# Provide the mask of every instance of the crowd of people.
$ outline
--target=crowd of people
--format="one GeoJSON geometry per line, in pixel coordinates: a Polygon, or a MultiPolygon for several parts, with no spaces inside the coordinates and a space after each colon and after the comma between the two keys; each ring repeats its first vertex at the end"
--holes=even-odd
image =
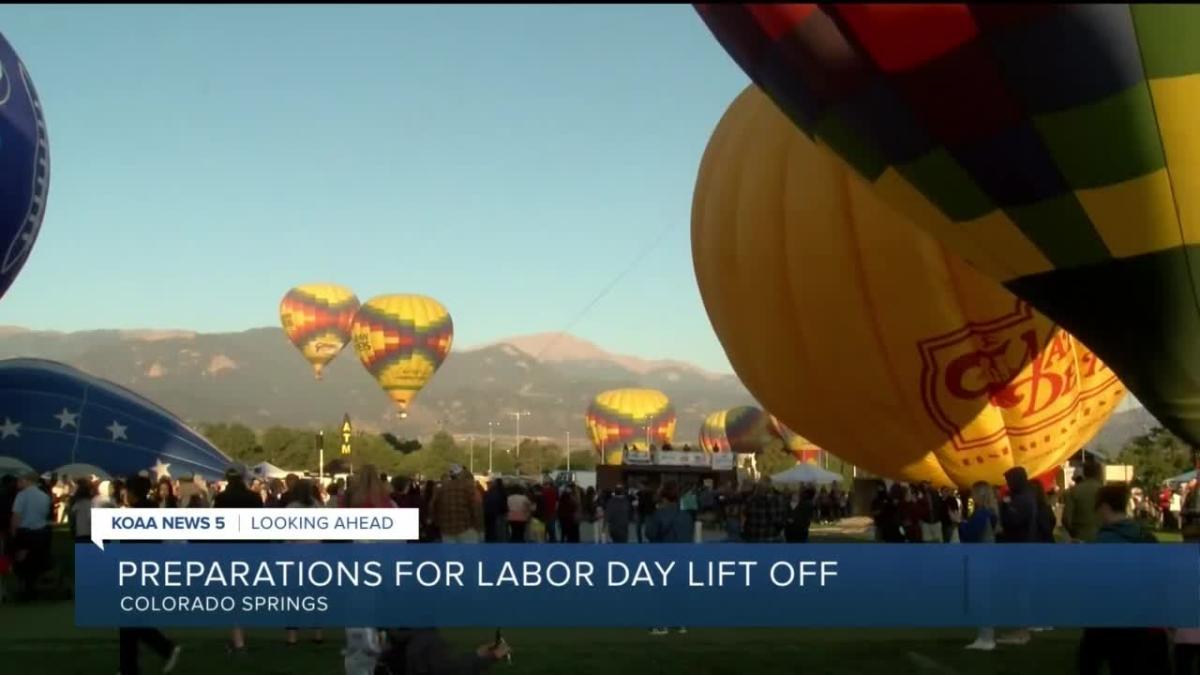
{"type": "MultiPolygon", "coordinates": [[[[555,481],[506,483],[496,478],[483,485],[457,464],[437,481],[387,476],[368,466],[352,477],[325,483],[293,474],[277,480],[252,479],[239,466],[229,470],[222,481],[150,479],[147,473],[124,480],[77,480],[68,491],[61,480],[30,475],[0,480],[0,550],[13,559],[21,600],[36,596],[38,575],[50,566],[51,526],[66,522],[77,542],[89,540],[92,507],[159,508],[417,508],[420,514],[420,543],[691,543],[705,540],[704,532],[723,533],[724,542],[807,542],[812,524],[849,516],[850,495],[837,485],[781,490],[764,479],[741,489],[709,482],[597,490],[555,481]]],[[[1146,499],[1123,484],[1103,484],[1100,465],[1087,461],[1071,488],[1062,493],[1029,479],[1022,468],[1010,469],[1000,491],[981,481],[965,492],[899,483],[880,487],[870,505],[876,540],[891,543],[1050,543],[1057,542],[1149,543],[1157,541],[1141,521],[1183,529],[1185,538],[1200,539],[1200,493],[1194,482],[1180,491],[1178,507],[1154,512],[1146,499]]],[[[509,655],[506,643],[483,644],[474,654],[455,654],[433,629],[380,631],[370,628],[347,628],[345,654],[346,673],[373,673],[376,667],[409,658],[410,646],[420,645],[405,673],[474,673],[509,655]]],[[[1167,661],[1167,632],[1139,629],[1087,629],[1079,650],[1081,673],[1096,673],[1107,663],[1111,672],[1161,672],[1167,661]]],[[[140,643],[159,654],[168,673],[179,658],[180,647],[155,629],[120,629],[121,674],[137,675],[140,643]]],[[[998,638],[993,628],[982,628],[968,649],[991,650],[998,644],[1026,644],[1038,628],[1021,628],[998,638]]],[[[1200,631],[1175,631],[1175,663],[1200,663],[1200,631]]],[[[227,647],[232,654],[245,653],[245,633],[234,627],[227,647]]],[[[299,631],[287,629],[287,644],[297,644],[299,631]]],[[[316,630],[310,640],[323,642],[323,634],[316,630]]],[[[667,628],[655,627],[652,634],[667,634],[667,628]]]]}

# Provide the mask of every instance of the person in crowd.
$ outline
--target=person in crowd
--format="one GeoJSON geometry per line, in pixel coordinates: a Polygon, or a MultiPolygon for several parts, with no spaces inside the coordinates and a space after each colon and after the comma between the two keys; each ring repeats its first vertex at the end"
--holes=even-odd
{"type": "Polygon", "coordinates": [[[598,541],[598,535],[596,528],[599,521],[597,495],[594,487],[589,486],[582,494],[580,505],[580,541],[588,543],[594,543],[598,541]]]}
{"type": "Polygon", "coordinates": [[[680,508],[689,514],[693,521],[697,519],[699,508],[699,501],[695,484],[690,484],[683,493],[680,499],[680,508]]]}
{"type": "MultiPolygon", "coordinates": [[[[1168,635],[1164,629],[1138,628],[1086,628],[1081,637],[1078,654],[1078,672],[1082,675],[1099,675],[1102,671],[1114,675],[1131,675],[1138,674],[1157,675],[1168,673],[1169,654],[1168,635]]],[[[1095,506],[1098,528],[1093,542],[1100,544],[1156,543],[1158,539],[1128,515],[1129,489],[1125,484],[1102,485],[1095,493],[1095,506]]]]}
{"type": "Polygon", "coordinates": [[[505,641],[481,645],[472,653],[465,654],[456,652],[435,628],[421,628],[417,629],[389,629],[384,631],[383,652],[379,659],[380,670],[373,675],[475,675],[486,671],[494,664],[509,657],[510,649],[505,641]]]}
{"type": "Polygon", "coordinates": [[[928,503],[925,498],[925,491],[921,485],[908,486],[905,491],[905,498],[902,503],[901,512],[907,543],[922,543],[926,541],[924,535],[928,527],[927,519],[928,515],[928,503]]]}
{"type": "Polygon", "coordinates": [[[634,502],[636,519],[636,528],[639,543],[646,543],[648,540],[645,535],[645,527],[652,517],[657,507],[657,500],[653,491],[648,486],[644,485],[637,490],[634,498],[634,502]]]}
{"type": "MultiPolygon", "coordinates": [[[[999,521],[998,508],[994,488],[985,481],[978,481],[972,485],[971,496],[974,507],[969,517],[958,526],[959,541],[964,544],[990,544],[996,542],[996,532],[999,521]]],[[[994,627],[980,627],[975,641],[966,647],[966,649],[988,651],[995,650],[996,644],[994,627]]]]}
{"type": "MultiPolygon", "coordinates": [[[[371,627],[345,628],[347,642],[343,650],[343,663],[346,675],[376,675],[379,660],[384,651],[384,647],[379,629],[371,627]]],[[[406,673],[410,671],[401,671],[406,673]]]]}
{"type": "Polygon", "coordinates": [[[158,481],[155,496],[155,500],[158,507],[163,508],[176,508],[180,506],[179,501],[176,496],[174,487],[170,478],[164,476],[158,481]]]}
{"type": "Polygon", "coordinates": [[[1172,497],[1174,493],[1169,484],[1164,483],[1158,494],[1159,528],[1166,530],[1171,529],[1169,521],[1172,497]]]}
{"type": "Polygon", "coordinates": [[[527,526],[532,516],[533,504],[526,494],[524,486],[516,485],[507,497],[506,514],[510,543],[526,543],[527,526]]]}
{"type": "Polygon", "coordinates": [[[561,541],[565,543],[580,543],[580,505],[574,484],[568,484],[564,489],[559,499],[557,510],[558,522],[561,541]]]}
{"type": "Polygon", "coordinates": [[[841,488],[839,482],[834,482],[830,487],[831,506],[833,511],[831,515],[831,520],[835,522],[847,517],[845,510],[846,501],[845,503],[846,494],[841,488]]]}
{"type": "Polygon", "coordinates": [[[358,473],[353,476],[353,480],[347,484],[346,489],[342,495],[340,506],[351,508],[395,508],[396,506],[391,497],[388,483],[380,478],[380,473],[376,467],[368,464],[358,473]]]}
{"type": "Polygon", "coordinates": [[[777,542],[784,520],[784,515],[781,503],[773,493],[769,479],[765,478],[757,483],[745,506],[742,534],[745,541],[752,543],[777,542]]]}
{"type": "MultiPolygon", "coordinates": [[[[676,544],[693,542],[694,536],[693,522],[689,514],[680,509],[679,502],[680,497],[678,486],[674,481],[667,481],[661,488],[658,507],[645,526],[645,534],[650,543],[669,543],[676,544]]],[[[650,632],[654,635],[666,635],[669,630],[665,627],[656,627],[650,632]]],[[[679,633],[686,633],[686,628],[680,626],[679,633]]]]}
{"type": "Polygon", "coordinates": [[[452,464],[449,470],[449,478],[434,495],[431,511],[443,543],[457,543],[472,544],[479,543],[484,524],[481,503],[473,478],[459,464],[452,464]]]}
{"type": "Polygon", "coordinates": [[[490,483],[483,500],[483,507],[485,534],[485,541],[491,543],[508,541],[507,525],[508,499],[502,480],[495,477],[490,483]]]}
{"type": "Polygon", "coordinates": [[[559,491],[550,479],[546,478],[543,483],[541,494],[541,499],[537,516],[545,525],[547,541],[552,543],[558,539],[556,529],[559,491]]]}
{"type": "Polygon", "coordinates": [[[792,492],[788,511],[784,521],[784,529],[785,541],[789,543],[807,543],[814,514],[816,494],[811,487],[805,487],[801,490],[792,492]]]}
{"type": "Polygon", "coordinates": [[[942,529],[941,541],[946,544],[958,540],[958,530],[963,514],[957,493],[952,488],[943,488],[940,495],[939,504],[939,517],[942,529]]]}
{"type": "Polygon", "coordinates": [[[725,526],[726,537],[725,541],[731,543],[737,543],[742,541],[742,530],[743,508],[744,504],[741,496],[729,484],[722,487],[717,497],[717,506],[718,516],[725,526]]]}
{"type": "MultiPolygon", "coordinates": [[[[242,467],[234,466],[226,470],[224,477],[226,484],[226,488],[213,498],[213,507],[218,509],[229,508],[263,508],[264,503],[260,496],[250,490],[247,486],[245,480],[245,473],[242,467]]],[[[246,653],[245,635],[243,629],[235,626],[231,630],[231,640],[227,648],[230,653],[241,655],[246,653]]]]}
{"type": "Polygon", "coordinates": [[[623,544],[629,542],[629,534],[630,524],[633,519],[634,513],[632,505],[624,485],[618,485],[613,494],[604,505],[604,517],[608,532],[609,539],[615,544],[623,544]]]}
{"type": "Polygon", "coordinates": [[[39,476],[31,471],[18,481],[18,491],[14,500],[10,517],[9,532],[13,547],[13,559],[16,576],[20,583],[19,599],[32,602],[37,596],[37,580],[50,564],[52,503],[52,497],[41,488],[39,476]]]}
{"type": "MultiPolygon", "coordinates": [[[[280,499],[280,507],[287,508],[295,497],[295,489],[301,481],[301,477],[294,473],[288,473],[284,479],[283,492],[280,499]]],[[[315,496],[315,491],[311,488],[309,492],[315,496]]],[[[312,487],[315,488],[315,483],[312,487]]]]}
{"type": "Polygon", "coordinates": [[[1063,512],[1063,525],[1072,541],[1093,541],[1099,528],[1095,508],[1096,495],[1101,486],[1102,466],[1094,460],[1088,459],[1083,463],[1082,480],[1067,491],[1063,512]]]}
{"type": "MultiPolygon", "coordinates": [[[[164,661],[162,673],[171,673],[177,665],[181,652],[181,647],[169,639],[158,628],[132,627],[120,627],[119,632],[119,675],[140,675],[140,663],[139,646],[144,643],[164,661]]],[[[125,492],[125,506],[129,508],[155,508],[156,504],[151,499],[151,493],[154,488],[148,477],[134,476],[128,480],[128,488],[125,492]]]]}
{"type": "MultiPolygon", "coordinates": [[[[1023,467],[1018,466],[1009,469],[1004,474],[1008,490],[1008,494],[1000,505],[1001,531],[997,541],[1008,544],[1039,543],[1039,510],[1037,498],[1026,471],[1023,467]]],[[[998,644],[1017,645],[1026,645],[1031,639],[1030,629],[1023,628],[996,639],[998,644]]]]}
{"type": "Polygon", "coordinates": [[[1042,483],[1038,481],[1030,481],[1030,488],[1034,496],[1036,508],[1035,516],[1036,520],[1036,531],[1035,540],[1039,543],[1055,543],[1055,537],[1056,521],[1052,505],[1042,483]]]}
{"type": "Polygon", "coordinates": [[[422,530],[421,541],[426,542],[439,542],[441,539],[433,514],[432,508],[437,488],[436,482],[431,479],[425,481],[421,495],[421,518],[422,530]]]}
{"type": "Polygon", "coordinates": [[[91,519],[91,511],[93,506],[94,492],[91,481],[87,479],[80,479],[76,483],[77,487],[70,501],[68,510],[70,526],[73,538],[76,543],[85,543],[90,541],[91,519]]]}
{"type": "MultiPolygon", "coordinates": [[[[309,480],[301,480],[297,477],[288,490],[287,506],[282,508],[297,509],[305,509],[320,508],[321,505],[317,498],[314,482],[309,480]]],[[[295,647],[298,643],[299,629],[290,626],[286,631],[286,645],[295,647]]],[[[321,629],[315,629],[311,641],[314,645],[323,643],[323,633],[321,629]]],[[[303,542],[307,543],[317,543],[315,542],[303,542]]]]}

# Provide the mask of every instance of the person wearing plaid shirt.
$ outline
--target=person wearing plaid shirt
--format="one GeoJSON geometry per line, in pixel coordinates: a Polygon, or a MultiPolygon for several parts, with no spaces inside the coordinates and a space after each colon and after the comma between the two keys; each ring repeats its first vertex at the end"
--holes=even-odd
{"type": "Polygon", "coordinates": [[[483,517],[480,497],[474,481],[459,465],[451,465],[450,470],[450,477],[434,495],[431,511],[440,531],[442,543],[479,543],[483,524],[483,517]]]}
{"type": "Polygon", "coordinates": [[[746,502],[744,512],[744,522],[742,530],[743,539],[748,542],[759,543],[777,541],[786,515],[783,507],[783,503],[770,487],[769,481],[765,480],[756,485],[753,493],[746,502]]]}

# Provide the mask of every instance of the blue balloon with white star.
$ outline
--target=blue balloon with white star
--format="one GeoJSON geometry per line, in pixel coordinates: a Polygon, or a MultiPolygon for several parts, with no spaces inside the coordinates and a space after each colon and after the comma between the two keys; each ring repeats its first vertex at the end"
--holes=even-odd
{"type": "Polygon", "coordinates": [[[142,471],[165,472],[175,478],[195,474],[214,479],[220,477],[233,461],[170,412],[125,388],[61,363],[47,360],[20,358],[0,361],[0,456],[14,457],[43,474],[71,464],[90,464],[115,477],[135,475],[142,471]]]}
{"type": "Polygon", "coordinates": [[[49,149],[43,112],[31,79],[24,65],[5,38],[0,34],[0,298],[5,294],[27,259],[39,233],[44,215],[49,183],[49,149]]]}

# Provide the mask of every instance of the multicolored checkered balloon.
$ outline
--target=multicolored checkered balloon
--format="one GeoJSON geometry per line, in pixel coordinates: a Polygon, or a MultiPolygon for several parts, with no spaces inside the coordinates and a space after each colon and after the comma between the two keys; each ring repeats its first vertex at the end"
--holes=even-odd
{"type": "Polygon", "coordinates": [[[661,390],[628,388],[605,391],[597,395],[590,404],[585,418],[587,430],[595,448],[607,464],[622,464],[625,446],[644,451],[651,445],[661,446],[671,442],[676,424],[676,413],[668,397],[661,390]]]}
{"type": "Polygon", "coordinates": [[[1035,306],[1097,351],[1162,424],[1200,446],[1200,136],[1195,129],[1200,103],[1200,6],[1157,4],[998,4],[697,4],[700,15],[730,55],[800,129],[842,158],[887,202],[980,269],[1035,306]]]}
{"type": "Polygon", "coordinates": [[[731,452],[743,454],[755,454],[761,452],[775,437],[768,414],[761,409],[753,406],[742,406],[710,414],[701,425],[699,443],[704,450],[710,452],[731,452]]]}
{"type": "Polygon", "coordinates": [[[350,289],[334,284],[307,284],[290,289],[281,301],[280,308],[281,323],[288,338],[312,366],[316,379],[321,379],[324,367],[338,355],[349,341],[352,322],[360,304],[358,298],[350,289]]]}
{"type": "Polygon", "coordinates": [[[453,339],[453,322],[446,308],[435,299],[419,295],[388,295],[373,298],[361,307],[353,320],[352,331],[355,348],[363,365],[394,402],[401,418],[405,418],[412,399],[431,378],[450,352],[453,339]]]}

